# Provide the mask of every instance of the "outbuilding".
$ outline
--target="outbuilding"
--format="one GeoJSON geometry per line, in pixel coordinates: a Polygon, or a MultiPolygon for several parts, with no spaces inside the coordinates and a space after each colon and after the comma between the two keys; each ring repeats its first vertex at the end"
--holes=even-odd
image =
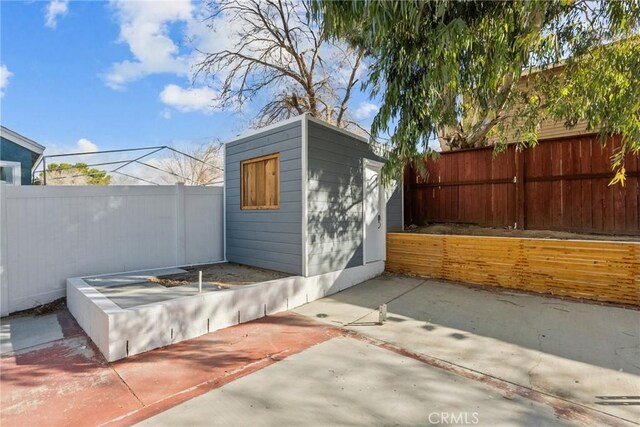
{"type": "MultiPolygon", "coordinates": [[[[275,278],[253,280],[227,287],[214,283],[193,282],[180,289],[148,284],[150,277],[181,275],[188,273],[180,265],[165,269],[69,278],[67,282],[67,300],[71,313],[96,344],[107,360],[112,361],[297,307],[343,290],[377,276],[385,270],[386,232],[402,230],[402,192],[397,185],[383,186],[381,178],[383,159],[364,138],[320,121],[305,114],[241,136],[225,144],[225,168],[224,207],[221,231],[223,244],[226,261],[286,273],[275,278]]],[[[185,205],[184,196],[176,196],[176,206],[185,205]]],[[[231,267],[227,263],[219,262],[216,271],[231,267]]],[[[216,212],[204,209],[213,221],[216,212]]],[[[188,248],[181,239],[175,238],[181,248],[188,248]]],[[[184,191],[183,186],[177,186],[177,195],[184,191]]],[[[188,223],[182,220],[178,230],[188,223]]]]}
{"type": "Polygon", "coordinates": [[[299,116],[241,136],[225,144],[225,233],[226,257],[228,261],[310,277],[355,268],[366,269],[368,274],[378,274],[384,270],[386,232],[403,230],[403,208],[401,185],[383,187],[381,179],[381,169],[384,159],[376,153],[365,138],[304,114],[299,116]]]}

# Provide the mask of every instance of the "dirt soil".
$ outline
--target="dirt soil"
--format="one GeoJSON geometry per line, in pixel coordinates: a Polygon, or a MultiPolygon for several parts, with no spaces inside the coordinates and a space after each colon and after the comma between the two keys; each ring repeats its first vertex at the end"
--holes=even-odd
{"type": "Polygon", "coordinates": [[[33,308],[11,313],[11,318],[26,316],[40,316],[48,314],[62,310],[66,308],[66,298],[62,297],[51,302],[33,308]]]}
{"type": "Polygon", "coordinates": [[[199,271],[202,271],[203,277],[203,283],[219,286],[223,288],[229,288],[263,282],[291,276],[290,274],[254,267],[232,263],[220,263],[216,264],[206,265],[184,268],[187,272],[185,273],[158,277],[154,276],[148,278],[148,280],[166,287],[174,287],[198,282],[199,278],[199,271]]]}
{"type": "Polygon", "coordinates": [[[546,230],[516,230],[508,228],[500,228],[482,227],[477,225],[467,224],[457,224],[444,223],[440,224],[431,224],[423,226],[412,225],[405,228],[405,232],[429,234],[452,235],[490,236],[501,237],[534,238],[543,239],[585,240],[617,241],[627,241],[640,242],[640,236],[630,236],[591,234],[583,234],[546,230]]]}

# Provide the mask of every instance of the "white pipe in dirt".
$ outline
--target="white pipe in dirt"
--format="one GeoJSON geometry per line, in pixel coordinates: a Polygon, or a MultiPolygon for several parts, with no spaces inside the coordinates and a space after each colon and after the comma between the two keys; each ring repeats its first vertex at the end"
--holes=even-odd
{"type": "Polygon", "coordinates": [[[199,292],[202,292],[202,271],[199,271],[199,292]]]}

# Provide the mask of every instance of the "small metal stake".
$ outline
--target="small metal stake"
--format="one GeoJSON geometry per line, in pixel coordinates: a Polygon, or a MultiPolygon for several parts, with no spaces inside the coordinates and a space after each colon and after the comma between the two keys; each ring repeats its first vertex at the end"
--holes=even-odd
{"type": "Polygon", "coordinates": [[[379,324],[381,325],[386,321],[387,317],[387,305],[385,304],[383,304],[379,306],[379,324]]]}
{"type": "Polygon", "coordinates": [[[202,271],[199,271],[199,292],[202,292],[202,271]]]}

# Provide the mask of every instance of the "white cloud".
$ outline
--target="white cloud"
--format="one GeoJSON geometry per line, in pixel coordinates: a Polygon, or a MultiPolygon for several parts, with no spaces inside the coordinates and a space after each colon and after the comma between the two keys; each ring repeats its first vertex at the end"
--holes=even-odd
{"type": "MultiPolygon", "coordinates": [[[[130,1],[124,0],[111,0],[110,3],[115,15],[115,19],[120,27],[120,42],[127,43],[133,57],[116,63],[102,76],[106,84],[113,89],[123,89],[129,83],[155,73],[167,73],[189,78],[191,69],[204,58],[200,52],[214,52],[232,48],[240,41],[239,34],[245,24],[238,19],[233,19],[223,14],[210,19],[211,12],[206,3],[189,0],[158,1],[152,0],[130,1]],[[176,32],[175,28],[181,28],[181,33],[176,32]]],[[[224,79],[224,75],[220,72],[216,80],[224,79]]]]}
{"type": "Polygon", "coordinates": [[[226,50],[231,50],[240,42],[240,38],[246,23],[237,18],[234,19],[226,14],[221,14],[211,19],[207,17],[211,14],[204,5],[194,11],[193,18],[187,22],[186,32],[194,49],[191,60],[194,64],[198,62],[203,58],[200,52],[209,53],[226,50]]]}
{"type": "Polygon", "coordinates": [[[128,83],[154,73],[170,73],[180,75],[187,75],[189,70],[189,55],[180,55],[179,47],[170,36],[170,24],[183,21],[188,22],[192,20],[193,5],[190,0],[160,1],[149,0],[143,1],[112,0],[111,4],[115,11],[116,19],[120,27],[120,41],[127,44],[133,56],[133,60],[126,60],[114,64],[104,77],[106,83],[110,88],[121,89],[128,83]]]}
{"type": "Polygon", "coordinates": [[[379,111],[379,106],[375,104],[368,102],[363,102],[354,110],[353,115],[355,119],[360,120],[366,119],[371,117],[371,116],[379,111]]]}
{"type": "Polygon", "coordinates": [[[8,86],[9,80],[10,77],[13,76],[13,72],[12,74],[5,65],[0,65],[0,98],[4,96],[4,91],[7,86],[8,86]]]}
{"type": "Polygon", "coordinates": [[[80,138],[77,142],[76,146],[79,151],[85,153],[89,152],[98,151],[98,146],[89,140],[85,138],[80,138]]]}
{"type": "Polygon", "coordinates": [[[45,25],[48,27],[54,29],[57,27],[57,23],[58,17],[64,17],[68,12],[68,0],[51,0],[46,8],[45,25]]]}
{"type": "MultiPolygon", "coordinates": [[[[102,76],[106,85],[114,89],[123,89],[130,83],[154,74],[165,73],[184,78],[185,84],[179,83],[165,86],[159,95],[162,102],[170,108],[159,111],[161,117],[169,119],[173,112],[213,112],[220,106],[211,104],[219,93],[222,83],[228,75],[229,69],[218,70],[208,75],[191,76],[191,72],[203,58],[203,53],[212,53],[234,48],[240,42],[245,24],[241,15],[225,13],[212,17],[208,3],[189,0],[155,1],[144,1],[110,0],[110,6],[120,30],[119,41],[129,47],[130,55],[113,64],[102,76]],[[187,88],[187,82],[197,88],[187,88]]],[[[340,83],[347,80],[352,70],[348,61],[339,61],[326,69],[331,79],[340,83]]],[[[342,54],[342,49],[328,46],[322,50],[323,59],[333,61],[342,54]]],[[[287,66],[292,59],[284,51],[271,52],[287,66]]],[[[363,62],[358,69],[357,77],[367,70],[363,62]]],[[[268,90],[282,91],[282,87],[268,87],[264,96],[269,96],[268,90]]],[[[262,46],[257,42],[251,48],[259,51],[262,46]]],[[[310,47],[302,44],[300,50],[310,47]]],[[[238,81],[233,81],[232,86],[239,85],[238,81]]]]}
{"type": "Polygon", "coordinates": [[[211,112],[215,109],[214,98],[218,95],[215,91],[206,87],[185,89],[171,83],[164,88],[160,95],[160,100],[165,104],[181,112],[192,112],[196,111],[203,112],[211,112]]]}
{"type": "MultiPolygon", "coordinates": [[[[58,144],[48,141],[44,141],[47,148],[45,154],[48,155],[54,155],[76,153],[89,153],[100,150],[98,146],[87,138],[81,138],[74,144],[58,144]]],[[[98,155],[89,155],[87,156],[81,156],[55,160],[56,163],[61,162],[70,162],[74,163],[78,161],[87,163],[91,163],[94,156],[100,156],[98,155]]]]}

